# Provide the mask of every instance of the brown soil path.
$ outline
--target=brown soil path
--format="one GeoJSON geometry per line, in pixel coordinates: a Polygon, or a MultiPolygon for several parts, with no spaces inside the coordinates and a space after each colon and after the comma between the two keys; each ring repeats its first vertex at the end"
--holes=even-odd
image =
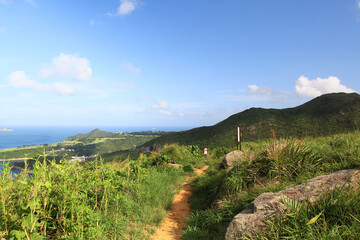
{"type": "MultiPolygon", "coordinates": [[[[192,193],[192,188],[189,182],[190,178],[189,176],[184,183],[183,182],[181,191],[175,195],[172,203],[171,210],[167,215],[161,225],[156,228],[156,232],[152,235],[151,239],[156,240],[176,240],[180,239],[181,235],[180,235],[186,224],[187,217],[189,216],[191,211],[190,206],[188,200],[192,193]]],[[[209,166],[205,166],[200,169],[193,169],[196,174],[196,178],[203,174],[207,170],[209,166]]]]}

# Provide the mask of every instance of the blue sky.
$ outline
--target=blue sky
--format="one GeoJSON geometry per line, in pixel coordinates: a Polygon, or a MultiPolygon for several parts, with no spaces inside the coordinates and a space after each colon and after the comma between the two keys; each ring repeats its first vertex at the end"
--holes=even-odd
{"type": "Polygon", "coordinates": [[[20,125],[119,126],[189,126],[194,127],[214,124],[233,114],[251,107],[278,108],[294,107],[324,93],[337,92],[360,92],[360,1],[352,0],[217,0],[180,0],[106,0],[102,1],[80,0],[0,0],[0,127],[20,125]]]}

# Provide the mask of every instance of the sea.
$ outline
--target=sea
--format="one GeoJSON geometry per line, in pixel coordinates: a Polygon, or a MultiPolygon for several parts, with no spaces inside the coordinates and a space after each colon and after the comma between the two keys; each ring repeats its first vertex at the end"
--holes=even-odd
{"type": "MultiPolygon", "coordinates": [[[[97,128],[101,130],[115,133],[118,132],[128,132],[126,133],[141,131],[181,131],[191,129],[191,127],[177,127],[151,126],[133,127],[111,126],[0,126],[0,129],[5,128],[13,130],[11,131],[0,131],[0,150],[3,149],[15,148],[24,146],[28,146],[46,144],[51,144],[64,141],[67,137],[75,135],[81,133],[85,134],[97,128]]],[[[16,174],[18,170],[12,169],[12,175],[16,174]]],[[[3,167],[0,161],[0,174],[3,167]]]]}
{"type": "Polygon", "coordinates": [[[64,141],[67,137],[75,135],[81,133],[85,134],[97,128],[101,130],[115,133],[118,132],[127,132],[127,133],[139,131],[181,131],[190,129],[192,127],[163,127],[159,126],[151,127],[132,127],[110,126],[12,126],[0,126],[0,128],[9,128],[14,131],[0,131],[0,149],[14,148],[19,147],[46,144],[51,144],[64,141]]]}

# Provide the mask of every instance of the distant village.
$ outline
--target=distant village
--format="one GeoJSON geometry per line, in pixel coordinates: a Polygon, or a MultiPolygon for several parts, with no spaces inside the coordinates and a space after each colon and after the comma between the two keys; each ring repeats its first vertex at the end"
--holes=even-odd
{"type": "MultiPolygon", "coordinates": [[[[80,161],[78,162],[83,162],[93,158],[95,158],[98,156],[96,155],[92,155],[90,156],[72,156],[72,159],[68,162],[80,161]]],[[[47,151],[46,154],[47,155],[54,153],[67,152],[75,152],[75,150],[73,149],[68,149],[62,148],[60,149],[51,151],[47,151]]]]}

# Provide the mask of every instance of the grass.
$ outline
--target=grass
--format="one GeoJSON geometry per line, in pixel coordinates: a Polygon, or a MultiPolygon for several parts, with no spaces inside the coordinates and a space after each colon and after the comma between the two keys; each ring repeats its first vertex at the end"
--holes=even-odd
{"type": "Polygon", "coordinates": [[[104,164],[100,161],[83,164],[69,164],[65,162],[61,164],[36,161],[31,177],[27,177],[27,172],[25,171],[14,179],[9,176],[10,167],[5,165],[0,181],[0,230],[0,238],[27,239],[130,239],[144,237],[144,228],[148,228],[151,233],[151,227],[160,223],[171,203],[175,188],[185,174],[182,170],[165,168],[161,166],[157,167],[145,167],[145,161],[130,161],[126,168],[116,168],[110,164],[104,164]]]}
{"type": "Polygon", "coordinates": [[[356,190],[347,188],[343,189],[338,188],[323,195],[312,205],[308,204],[298,205],[289,205],[291,212],[287,214],[285,220],[275,219],[267,222],[267,231],[257,236],[257,239],[360,239],[360,204],[359,200],[360,196],[360,191],[358,187],[356,190]]]}
{"type": "MultiPolygon", "coordinates": [[[[228,172],[220,169],[218,164],[221,160],[210,162],[211,166],[207,173],[194,182],[194,192],[191,200],[192,214],[184,231],[182,239],[223,239],[227,226],[234,216],[247,207],[250,202],[263,192],[275,192],[302,183],[306,180],[320,175],[327,174],[343,169],[360,168],[360,132],[346,133],[325,137],[297,139],[293,138],[283,139],[272,139],[265,141],[245,143],[243,147],[245,156],[243,161],[228,172]]],[[[290,214],[285,222],[279,219],[269,222],[267,226],[270,230],[256,237],[259,239],[283,239],[287,238],[298,239],[359,239],[358,228],[360,219],[359,191],[349,191],[345,189],[339,189],[318,200],[315,205],[305,205],[290,214]],[[320,213],[316,223],[307,225],[305,224],[320,213]]]]}
{"type": "MultiPolygon", "coordinates": [[[[210,166],[206,173],[194,181],[191,202],[192,212],[181,239],[223,239],[228,223],[261,193],[278,191],[301,183],[310,178],[343,169],[360,167],[360,132],[346,133],[326,137],[297,139],[293,138],[281,139],[274,138],[266,141],[243,143],[244,160],[228,172],[220,169],[219,165],[222,156],[232,150],[227,148],[210,148],[206,157],[196,145],[184,146],[174,144],[166,145],[156,153],[140,154],[139,158],[135,161],[128,158],[124,161],[105,162],[98,160],[86,164],[37,160],[34,164],[33,175],[28,177],[26,170],[14,180],[9,176],[10,166],[5,166],[0,182],[0,239],[140,239],[147,238],[153,231],[153,226],[160,224],[167,210],[170,206],[173,195],[183,177],[195,167],[200,168],[206,164],[210,166]],[[165,163],[181,164],[184,168],[180,169],[166,168],[165,163]]],[[[292,210],[285,219],[274,219],[268,222],[268,231],[253,237],[264,239],[360,239],[358,234],[360,215],[359,190],[337,189],[326,194],[313,205],[289,206],[292,210]]]]}
{"type": "Polygon", "coordinates": [[[159,225],[171,205],[175,190],[180,189],[182,182],[195,166],[202,166],[206,160],[199,152],[196,147],[185,147],[177,145],[171,145],[161,148],[159,153],[143,154],[136,160],[127,159],[121,162],[117,161],[107,162],[100,160],[82,163],[76,162],[70,163],[65,158],[60,162],[44,158],[32,160],[32,172],[30,176],[27,168],[15,178],[11,178],[10,173],[11,166],[6,164],[0,179],[0,238],[11,239],[147,239],[153,231],[154,226],[159,225]],[[175,163],[184,165],[184,169],[178,169],[165,167],[164,163],[175,163]]]}

